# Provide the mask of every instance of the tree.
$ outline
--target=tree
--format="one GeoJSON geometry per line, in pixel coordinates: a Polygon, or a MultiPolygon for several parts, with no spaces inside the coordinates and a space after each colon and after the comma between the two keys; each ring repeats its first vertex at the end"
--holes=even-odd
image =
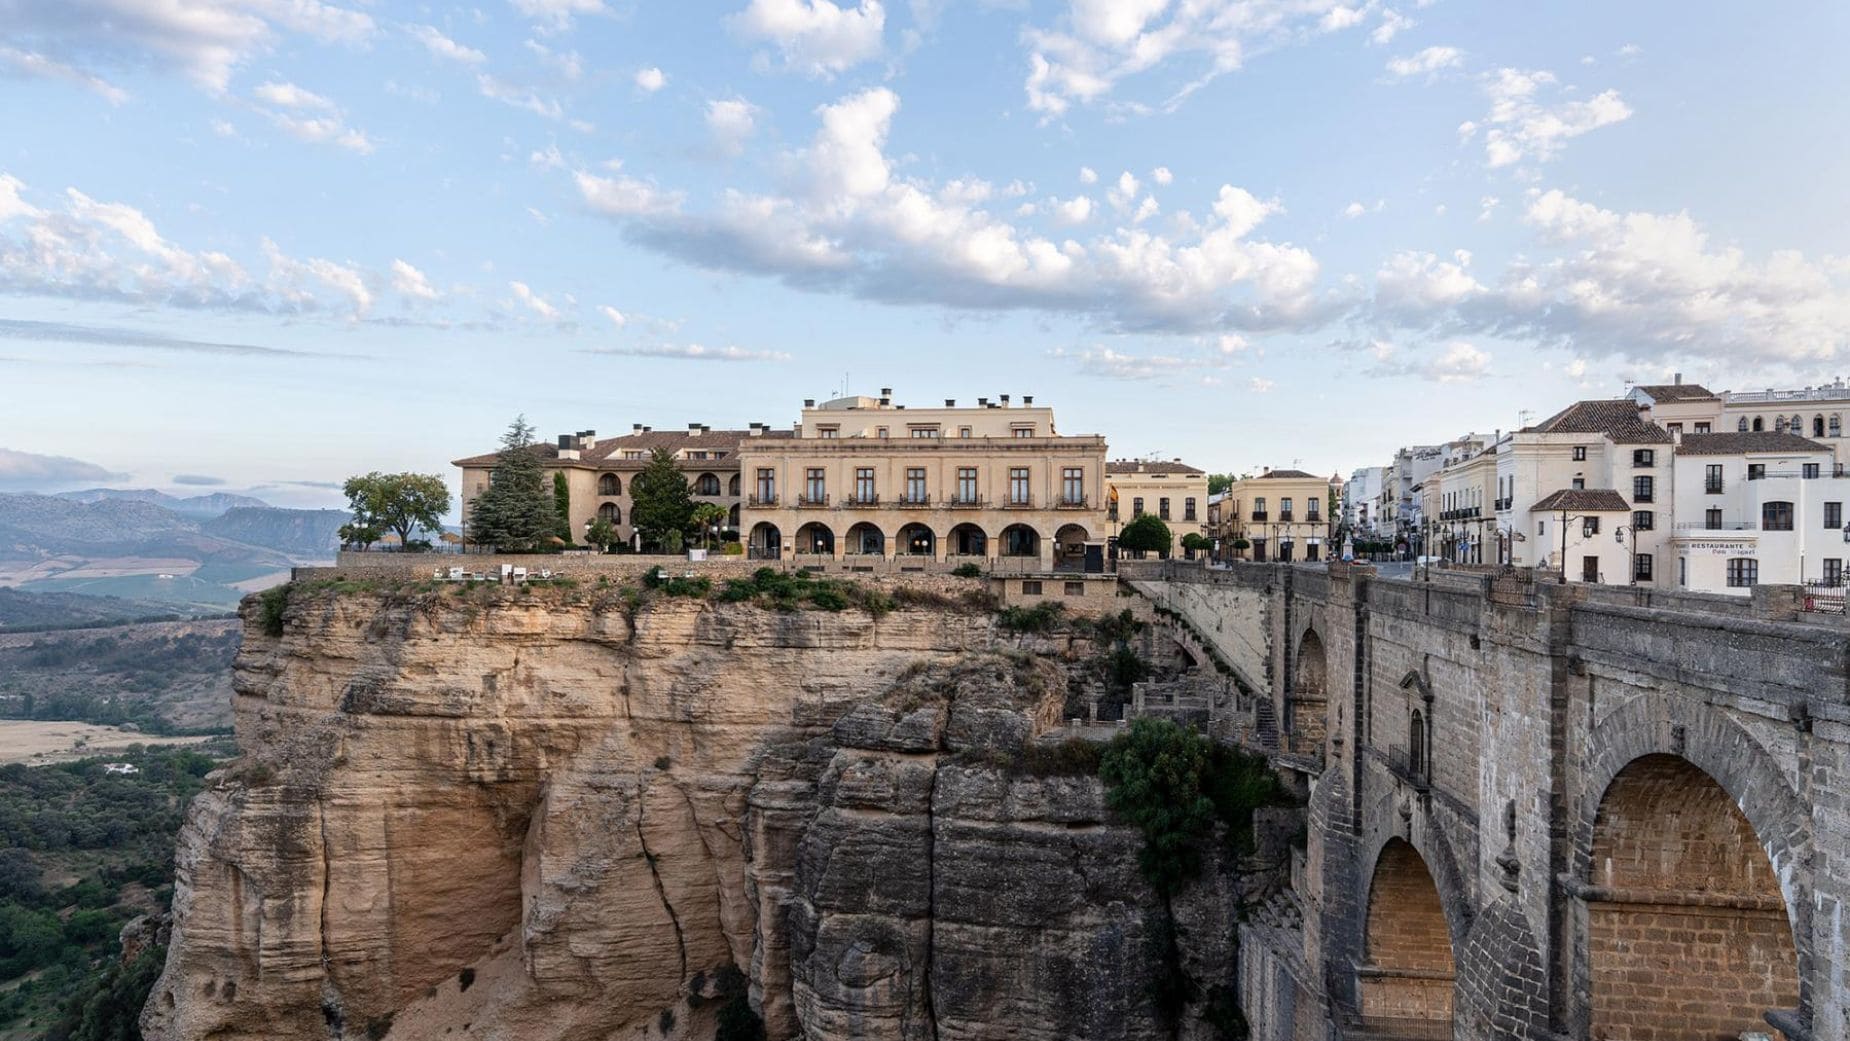
{"type": "Polygon", "coordinates": [[[355,534],[365,535],[365,529],[372,529],[374,533],[372,540],[353,539],[367,545],[378,538],[377,531],[387,530],[397,533],[403,546],[410,547],[414,531],[440,531],[443,517],[451,508],[451,495],[441,475],[405,473],[388,474],[375,471],[368,474],[349,478],[343,488],[353,513],[355,534]]]}
{"type": "Polygon", "coordinates": [[[1211,542],[1197,532],[1189,532],[1182,537],[1180,541],[1181,547],[1192,556],[1194,554],[1210,547],[1211,542]]]}
{"type": "Polygon", "coordinates": [[[1167,554],[1173,546],[1173,536],[1168,526],[1156,514],[1143,514],[1126,525],[1117,540],[1120,549],[1138,552],[1154,552],[1167,554]]]}
{"type": "Polygon", "coordinates": [[[553,486],[554,506],[557,519],[557,529],[555,533],[569,544],[575,539],[571,526],[570,515],[570,499],[569,484],[566,474],[562,471],[556,471],[553,477],[553,486]]]}
{"type": "Polygon", "coordinates": [[[716,529],[728,520],[728,512],[725,508],[713,503],[701,503],[694,506],[692,512],[692,521],[698,532],[702,548],[708,548],[710,539],[716,529]]]}
{"type": "Polygon", "coordinates": [[[1231,485],[1236,480],[1235,475],[1229,473],[1208,474],[1208,495],[1217,495],[1226,492],[1231,485]]]}
{"type": "Polygon", "coordinates": [[[539,457],[533,450],[535,430],[522,415],[515,418],[501,440],[502,446],[488,486],[474,501],[470,518],[471,536],[475,542],[490,545],[501,551],[530,550],[556,534],[557,518],[554,502],[547,492],[544,471],[539,457]]]}
{"type": "Polygon", "coordinates": [[[367,524],[349,523],[340,527],[337,533],[343,546],[357,545],[364,549],[379,541],[383,533],[376,527],[367,524]]]}
{"type": "Polygon", "coordinates": [[[604,517],[596,517],[588,527],[585,534],[586,543],[596,547],[602,552],[608,552],[611,545],[621,541],[617,527],[604,517]]]}
{"type": "MultiPolygon", "coordinates": [[[[694,509],[688,482],[677,466],[674,455],[665,449],[658,448],[653,451],[649,464],[631,480],[631,521],[634,528],[641,533],[645,542],[666,547],[670,531],[679,536],[689,528],[692,522],[694,509]]],[[[678,552],[678,545],[667,551],[678,552]]]]}

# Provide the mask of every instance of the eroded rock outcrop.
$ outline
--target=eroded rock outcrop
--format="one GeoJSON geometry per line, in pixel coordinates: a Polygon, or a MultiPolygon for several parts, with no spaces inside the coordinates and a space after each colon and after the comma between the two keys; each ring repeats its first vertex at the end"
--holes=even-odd
{"type": "MultiPolygon", "coordinates": [[[[1137,874],[1138,835],[1108,819],[1097,780],[1020,769],[1022,743],[1056,725],[1074,665],[1093,651],[1079,636],[1038,637],[1027,651],[986,612],[945,604],[883,613],[773,610],[701,600],[479,590],[469,594],[296,593],[281,636],[268,635],[252,604],[237,672],[236,717],[244,758],[194,804],[180,844],[170,960],[143,1016],[146,1035],[158,1039],[480,1038],[537,1041],[713,1036],[718,991],[736,966],[772,1038],[1147,1038],[1171,1036],[1150,1002],[1150,979],[1166,970],[1149,932],[1164,909],[1137,874]]],[[[1205,886],[1201,929],[1225,928],[1226,960],[1201,971],[1231,979],[1232,900],[1205,886]]]]}

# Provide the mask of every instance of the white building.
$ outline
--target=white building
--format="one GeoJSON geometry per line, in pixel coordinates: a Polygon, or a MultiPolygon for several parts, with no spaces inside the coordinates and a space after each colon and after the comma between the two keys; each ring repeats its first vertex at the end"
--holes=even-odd
{"type": "Polygon", "coordinates": [[[1387,466],[1360,467],[1353,471],[1343,490],[1341,521],[1348,530],[1359,535],[1370,536],[1379,533],[1379,501],[1389,469],[1387,466]]]}
{"type": "Polygon", "coordinates": [[[1785,431],[1684,435],[1675,450],[1675,529],[1669,548],[1676,561],[1675,585],[1701,591],[1745,594],[1754,584],[1843,584],[1843,560],[1850,555],[1850,529],[1845,526],[1844,503],[1850,500],[1850,476],[1835,461],[1831,447],[1785,431]]]}

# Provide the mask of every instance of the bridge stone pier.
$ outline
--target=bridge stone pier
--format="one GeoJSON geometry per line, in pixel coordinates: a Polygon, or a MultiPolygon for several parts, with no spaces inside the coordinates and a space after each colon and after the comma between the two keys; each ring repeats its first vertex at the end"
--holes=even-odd
{"type": "Polygon", "coordinates": [[[1654,1041],[1784,1036],[1792,1041],[1850,1041],[1850,630],[1844,618],[1804,614],[1796,589],[1763,586],[1747,599],[1538,582],[1518,571],[1385,580],[1366,567],[1257,565],[1218,569],[1174,563],[1127,565],[1122,576],[1157,604],[1159,617],[1209,651],[1275,723],[1268,750],[1308,793],[1309,830],[1286,902],[1240,926],[1242,1003],[1260,1041],[1416,1038],[1654,1041]]]}

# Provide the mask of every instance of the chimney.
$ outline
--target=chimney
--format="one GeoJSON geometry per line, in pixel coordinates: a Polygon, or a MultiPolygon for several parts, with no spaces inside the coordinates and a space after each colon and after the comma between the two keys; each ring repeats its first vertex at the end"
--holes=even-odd
{"type": "Polygon", "coordinates": [[[642,425],[641,432],[646,434],[648,433],[652,433],[653,428],[649,425],[642,425]]]}
{"type": "Polygon", "coordinates": [[[986,397],[978,397],[978,403],[979,407],[989,407],[989,399],[986,397]]]}
{"type": "Polygon", "coordinates": [[[702,423],[688,423],[688,432],[690,437],[695,437],[700,436],[703,431],[702,423]]]}
{"type": "Polygon", "coordinates": [[[755,421],[750,424],[750,436],[755,437],[762,436],[765,428],[763,423],[755,421]]]}
{"type": "Polygon", "coordinates": [[[644,426],[640,423],[632,423],[632,433],[640,433],[644,431],[644,426]]]}
{"type": "Polygon", "coordinates": [[[956,408],[956,403],[955,399],[947,398],[944,403],[946,408],[956,408]]]}
{"type": "Polygon", "coordinates": [[[1024,407],[1032,405],[1034,400],[1033,395],[1023,395],[1023,403],[1024,407]]]}
{"type": "Polygon", "coordinates": [[[1674,385],[1681,385],[1683,382],[1683,375],[1680,371],[1674,374],[1674,379],[1673,381],[1674,385]]]}
{"type": "Polygon", "coordinates": [[[891,399],[883,389],[883,394],[878,400],[879,406],[884,408],[891,404],[891,399]]]}
{"type": "Polygon", "coordinates": [[[1000,402],[1003,407],[1008,407],[1010,400],[1010,395],[1006,394],[1002,394],[999,398],[1000,402]]]}
{"type": "Polygon", "coordinates": [[[803,406],[806,409],[813,409],[815,406],[815,399],[804,399],[803,406]]]}
{"type": "Polygon", "coordinates": [[[881,398],[889,400],[892,395],[892,389],[889,387],[883,387],[880,391],[881,398]]]}
{"type": "Polygon", "coordinates": [[[575,439],[573,435],[565,434],[557,435],[557,447],[562,450],[570,449],[575,447],[575,439]]]}

